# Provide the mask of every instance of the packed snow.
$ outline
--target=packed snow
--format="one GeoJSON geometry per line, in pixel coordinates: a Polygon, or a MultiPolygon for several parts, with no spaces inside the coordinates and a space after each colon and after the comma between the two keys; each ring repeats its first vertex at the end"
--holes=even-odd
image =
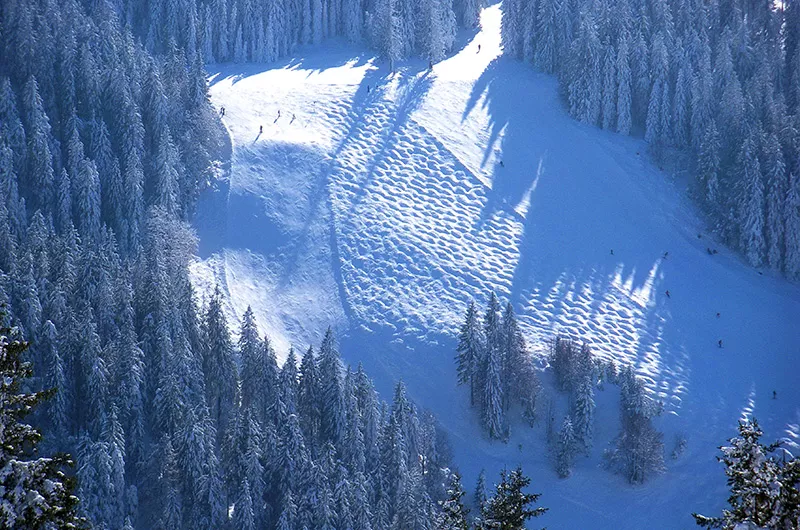
{"type": "Polygon", "coordinates": [[[687,198],[680,179],[652,165],[642,141],[598,130],[569,118],[559,100],[556,80],[500,55],[500,6],[485,8],[477,34],[463,35],[460,50],[430,70],[421,60],[401,63],[393,74],[385,62],[343,44],[329,44],[278,64],[211,66],[211,96],[231,136],[231,153],[213,190],[202,196],[197,221],[201,253],[191,271],[201,294],[217,285],[223,290],[233,323],[252,305],[261,331],[270,335],[283,358],[290,347],[317,343],[329,324],[339,331],[343,358],[351,364],[363,363],[386,398],[395,380],[405,379],[412,399],[435,412],[449,433],[468,492],[482,467],[491,481],[502,467],[521,463],[549,512],[534,523],[552,528],[693,528],[692,511],[717,514],[727,498],[722,467],[715,460],[717,446],[735,434],[736,420],[746,414],[756,414],[768,439],[786,437],[796,453],[800,442],[799,289],[766,271],[754,270],[712,238],[687,198]],[[635,366],[655,398],[665,402],[665,414],[657,420],[669,455],[675,433],[685,433],[689,449],[679,460],[668,460],[666,473],[637,488],[601,468],[601,451],[618,429],[615,390],[599,391],[595,448],[590,458],[579,461],[571,479],[558,480],[545,452],[542,429],[514,425],[507,445],[484,439],[464,388],[457,388],[454,362],[455,333],[470,298],[483,305],[490,290],[514,304],[532,351],[541,358],[557,333],[587,341],[599,357],[635,366]]]}

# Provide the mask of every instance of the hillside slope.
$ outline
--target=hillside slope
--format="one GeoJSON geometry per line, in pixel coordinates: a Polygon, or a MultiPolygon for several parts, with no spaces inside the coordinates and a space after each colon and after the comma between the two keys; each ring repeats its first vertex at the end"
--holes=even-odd
{"type": "Polygon", "coordinates": [[[748,267],[712,239],[673,179],[649,162],[643,142],[603,132],[570,119],[559,102],[556,81],[500,56],[500,7],[484,9],[481,30],[456,53],[429,71],[423,62],[406,63],[392,75],[382,61],[335,44],[278,65],[224,65],[212,70],[211,94],[233,139],[230,166],[218,189],[202,197],[197,224],[202,249],[192,275],[201,292],[219,283],[229,302],[230,318],[238,318],[251,304],[261,329],[270,334],[285,357],[287,346],[316,342],[328,324],[338,329],[346,362],[363,362],[385,397],[396,379],[404,378],[415,401],[433,410],[450,433],[468,490],[483,467],[491,480],[502,466],[522,463],[550,512],[535,523],[553,528],[692,528],[691,511],[718,512],[726,499],[723,470],[714,460],[717,446],[734,433],[737,417],[755,412],[770,439],[783,436],[800,443],[800,328],[800,292],[796,286],[748,267]],[[668,463],[668,472],[641,487],[632,487],[600,468],[602,450],[615,433],[616,403],[612,388],[600,393],[596,442],[593,456],[578,463],[572,479],[558,480],[542,447],[542,428],[516,427],[508,445],[483,440],[464,390],[455,386],[453,333],[470,298],[483,304],[490,289],[514,303],[534,354],[543,355],[551,337],[560,332],[589,342],[601,357],[633,364],[667,411],[658,421],[669,452],[674,433],[685,432],[689,445],[686,455],[668,463]]]}

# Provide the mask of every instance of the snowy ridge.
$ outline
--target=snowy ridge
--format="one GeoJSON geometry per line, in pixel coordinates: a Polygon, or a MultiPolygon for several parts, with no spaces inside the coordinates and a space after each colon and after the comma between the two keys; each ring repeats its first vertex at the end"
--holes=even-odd
{"type": "Polygon", "coordinates": [[[396,380],[403,377],[414,400],[435,412],[449,432],[468,489],[482,467],[490,478],[503,466],[522,463],[550,512],[536,524],[557,528],[638,529],[694,528],[690,512],[719,513],[726,497],[723,469],[715,462],[716,447],[735,432],[735,422],[743,414],[756,414],[768,440],[783,436],[800,444],[800,387],[797,383],[800,301],[798,287],[748,268],[706,233],[677,182],[649,162],[644,142],[601,131],[572,120],[562,108],[555,81],[500,56],[500,8],[495,5],[483,11],[481,31],[456,53],[427,72],[427,64],[404,64],[391,76],[384,62],[335,43],[278,66],[226,65],[213,72],[211,95],[216,107],[223,107],[233,146],[228,188],[202,197],[198,219],[202,255],[193,268],[194,282],[201,292],[218,283],[226,291],[233,330],[248,304],[254,308],[260,330],[269,334],[284,357],[290,344],[301,347],[318,342],[328,324],[338,329],[346,362],[363,364],[385,396],[396,380]],[[516,427],[508,444],[491,443],[482,438],[465,390],[456,386],[452,335],[471,297],[483,306],[489,290],[513,302],[530,347],[540,356],[558,332],[589,342],[598,356],[633,366],[668,412],[658,422],[669,454],[675,433],[687,434],[687,454],[669,463],[667,473],[636,489],[601,468],[601,451],[617,432],[616,390],[599,391],[594,454],[578,463],[570,480],[557,479],[542,443],[541,425],[532,430],[516,427]],[[709,257],[706,247],[720,250],[709,257]]]}

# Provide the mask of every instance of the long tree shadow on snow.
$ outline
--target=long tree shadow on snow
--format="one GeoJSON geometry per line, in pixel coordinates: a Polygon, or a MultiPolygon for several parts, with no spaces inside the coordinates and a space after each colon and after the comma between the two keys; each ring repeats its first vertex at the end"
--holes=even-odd
{"type": "Polygon", "coordinates": [[[650,379],[650,387],[671,399],[685,384],[685,353],[668,351],[662,339],[665,320],[669,318],[669,306],[662,293],[669,288],[669,268],[661,265],[666,240],[641,228],[652,213],[629,199],[629,194],[615,192],[630,177],[593,137],[609,134],[576,122],[563,111],[555,79],[531,71],[530,66],[501,56],[494,60],[475,83],[462,115],[465,120],[478,105],[486,109],[490,122],[490,135],[484,151],[483,165],[492,163],[492,186],[484,206],[482,221],[501,212],[524,215],[519,245],[519,258],[514,272],[509,298],[543,339],[558,333],[569,333],[610,352],[623,349],[628,353],[618,360],[633,364],[650,379]]]}

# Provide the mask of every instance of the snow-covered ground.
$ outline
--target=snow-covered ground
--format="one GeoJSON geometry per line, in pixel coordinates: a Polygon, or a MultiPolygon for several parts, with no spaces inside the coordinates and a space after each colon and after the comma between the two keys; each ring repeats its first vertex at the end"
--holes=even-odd
{"type": "Polygon", "coordinates": [[[673,529],[694,527],[690,512],[718,513],[727,498],[722,467],[715,462],[716,447],[735,432],[737,418],[754,412],[770,440],[782,436],[800,444],[800,291],[797,286],[748,267],[709,236],[677,183],[648,160],[643,142],[598,130],[570,119],[559,102],[555,80],[500,56],[500,8],[496,5],[483,11],[481,32],[466,39],[458,52],[429,71],[425,62],[405,63],[392,75],[383,61],[342,44],[329,44],[277,65],[224,65],[212,70],[211,95],[231,135],[232,154],[225,180],[202,198],[197,222],[201,254],[192,272],[201,293],[218,283],[227,297],[231,320],[252,305],[262,332],[268,332],[284,357],[289,346],[317,343],[328,324],[339,330],[344,360],[363,363],[386,398],[396,379],[404,378],[415,401],[434,411],[449,432],[469,490],[482,467],[491,481],[501,467],[522,464],[550,512],[534,523],[556,529],[673,529]],[[597,436],[592,457],[579,461],[571,479],[558,480],[545,453],[541,426],[531,430],[517,424],[508,445],[483,440],[464,388],[455,387],[453,334],[471,297],[483,305],[490,289],[514,303],[534,353],[542,354],[555,333],[568,334],[588,342],[601,357],[633,364],[667,411],[658,421],[669,454],[675,433],[685,433],[689,449],[679,460],[667,460],[668,472],[636,488],[600,468],[602,450],[617,431],[615,388],[599,392],[597,436]],[[711,257],[705,248],[720,249],[711,257]]]}

